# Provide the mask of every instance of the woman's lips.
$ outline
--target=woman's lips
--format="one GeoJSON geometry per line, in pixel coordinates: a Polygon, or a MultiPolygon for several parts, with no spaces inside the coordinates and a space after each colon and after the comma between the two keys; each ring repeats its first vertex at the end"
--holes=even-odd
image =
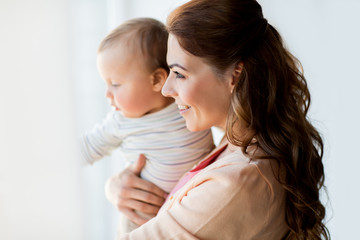
{"type": "Polygon", "coordinates": [[[191,106],[185,105],[178,105],[178,107],[180,111],[181,114],[183,114],[191,109],[191,106]]]}

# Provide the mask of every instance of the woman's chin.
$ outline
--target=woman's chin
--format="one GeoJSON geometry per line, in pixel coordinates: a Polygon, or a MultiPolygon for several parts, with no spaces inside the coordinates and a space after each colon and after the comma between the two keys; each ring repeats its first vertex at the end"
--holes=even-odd
{"type": "Polygon", "coordinates": [[[205,130],[207,128],[200,128],[202,127],[195,124],[191,124],[187,122],[186,121],[186,126],[189,131],[194,132],[205,130]]]}

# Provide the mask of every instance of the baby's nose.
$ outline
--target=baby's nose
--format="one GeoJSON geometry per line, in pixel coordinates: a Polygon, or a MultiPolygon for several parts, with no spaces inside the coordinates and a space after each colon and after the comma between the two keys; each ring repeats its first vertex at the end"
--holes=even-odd
{"type": "Polygon", "coordinates": [[[106,98],[111,99],[113,98],[113,95],[109,89],[110,88],[106,88],[105,94],[106,98]]]}

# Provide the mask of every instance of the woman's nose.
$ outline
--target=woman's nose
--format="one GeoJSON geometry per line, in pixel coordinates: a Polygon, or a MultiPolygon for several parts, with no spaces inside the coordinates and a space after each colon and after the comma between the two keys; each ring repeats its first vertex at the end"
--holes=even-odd
{"type": "Polygon", "coordinates": [[[173,81],[170,77],[170,74],[169,76],[166,80],[162,88],[161,92],[163,96],[168,97],[172,97],[176,96],[176,93],[173,86],[173,81]]]}

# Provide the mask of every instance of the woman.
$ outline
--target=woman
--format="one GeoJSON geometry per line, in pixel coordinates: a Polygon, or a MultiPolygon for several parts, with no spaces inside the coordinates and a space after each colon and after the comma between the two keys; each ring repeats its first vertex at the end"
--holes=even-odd
{"type": "MultiPolygon", "coordinates": [[[[225,137],[219,146],[202,162],[182,178],[160,210],[157,216],[121,239],[325,239],[331,238],[323,222],[326,210],[319,199],[319,193],[324,181],[324,173],[322,161],[323,143],[318,132],[307,119],[307,113],[310,103],[310,94],[299,62],[285,48],[279,34],[263,17],[260,5],[255,0],[193,0],[174,10],[168,18],[167,25],[169,33],[167,61],[171,72],[162,90],[163,94],[174,98],[186,122],[188,130],[199,131],[214,126],[224,129],[225,137]]],[[[134,176],[140,171],[143,158],[142,162],[118,176],[127,187],[120,187],[121,197],[118,203],[119,208],[132,220],[138,223],[142,221],[132,210],[141,210],[154,213],[162,202],[162,191],[134,176]]]]}

